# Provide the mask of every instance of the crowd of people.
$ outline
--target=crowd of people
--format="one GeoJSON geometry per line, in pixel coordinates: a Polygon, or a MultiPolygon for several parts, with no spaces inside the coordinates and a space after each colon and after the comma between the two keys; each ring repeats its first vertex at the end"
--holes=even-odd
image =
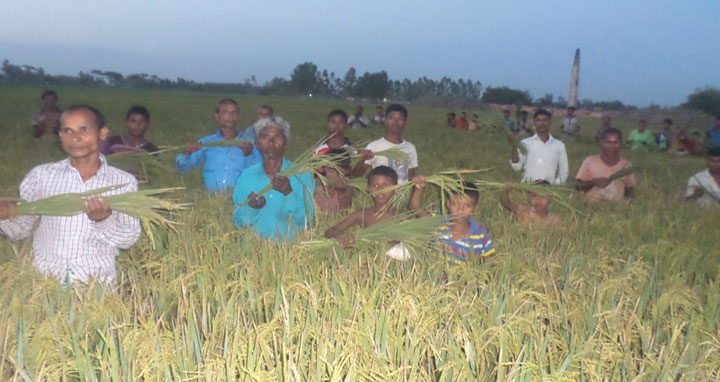
{"type": "MultiPolygon", "coordinates": [[[[336,166],[318,169],[317,174],[307,172],[287,177],[281,174],[292,163],[284,156],[291,137],[290,124],[275,113],[271,106],[263,105],[257,109],[257,122],[243,130],[238,125],[240,110],[236,100],[228,98],[217,102],[214,114],[217,129],[214,134],[189,143],[175,159],[175,171],[181,174],[201,165],[205,190],[209,193],[231,193],[234,205],[233,220],[236,226],[254,230],[261,238],[290,239],[312,225],[316,208],[332,212],[353,208],[353,188],[348,185],[348,179],[365,177],[373,205],[360,207],[325,232],[326,237],[336,239],[343,246],[353,246],[354,238],[349,229],[354,226],[368,227],[398,216],[399,208],[389,205],[395,185],[413,181],[413,190],[407,203],[408,210],[418,218],[431,214],[422,203],[427,181],[418,171],[418,154],[414,145],[403,138],[409,113],[401,104],[391,104],[385,109],[378,106],[372,122],[365,117],[360,105],[350,117],[344,110],[331,110],[327,117],[327,136],[313,155],[330,155],[339,159],[336,166]],[[363,148],[355,148],[345,133],[348,128],[367,128],[370,123],[385,126],[383,135],[363,148]],[[376,154],[389,149],[401,151],[407,158],[399,160],[376,154]],[[243,139],[239,145],[213,146],[208,143],[243,139]],[[351,164],[351,155],[360,158],[356,165],[351,164]]],[[[57,94],[48,90],[42,96],[44,107],[33,120],[33,137],[57,133],[67,157],[63,161],[36,166],[23,180],[19,189],[22,200],[34,201],[59,194],[85,192],[108,186],[125,185],[104,195],[137,190],[137,181],[134,176],[108,165],[105,155],[129,151],[155,152],[158,148],[143,137],[150,124],[150,112],[142,106],[133,106],[126,112],[124,133],[110,137],[102,112],[89,105],[74,105],[62,110],[57,107],[57,94]]],[[[111,285],[116,278],[115,258],[120,250],[130,247],[140,235],[140,224],[137,218],[112,210],[101,194],[86,198],[85,213],[69,216],[17,216],[15,202],[0,201],[0,233],[14,240],[33,236],[33,264],[37,270],[67,282],[97,280],[111,285]]],[[[507,110],[503,113],[510,143],[509,168],[523,172],[521,183],[564,185],[570,175],[565,143],[577,139],[581,126],[570,107],[560,126],[561,141],[551,134],[552,114],[544,109],[535,110],[530,123],[526,112],[516,124],[507,110]]],[[[672,121],[666,119],[661,139],[647,132],[646,122],[641,120],[626,142],[621,131],[612,127],[610,117],[605,117],[595,136],[600,146],[599,154],[586,157],[575,177],[575,188],[595,202],[632,198],[637,181],[630,169],[633,165],[619,154],[623,147],[670,147],[680,132],[673,136],[672,121]]],[[[444,205],[451,214],[437,239],[449,261],[458,265],[473,256],[487,257],[496,252],[488,228],[473,220],[480,193],[473,183],[462,183],[460,189],[451,192],[444,205]]],[[[707,169],[691,177],[687,184],[686,199],[707,208],[720,204],[720,115],[708,132],[707,169]]],[[[518,220],[525,223],[552,226],[559,224],[559,218],[549,212],[550,199],[539,193],[527,192],[528,205],[521,205],[512,201],[513,186],[507,185],[501,194],[500,202],[518,220]]],[[[478,128],[477,114],[471,120],[464,114],[448,116],[451,127],[470,130],[478,128]]],[[[398,242],[387,254],[402,260],[409,258],[409,252],[398,242]]]]}

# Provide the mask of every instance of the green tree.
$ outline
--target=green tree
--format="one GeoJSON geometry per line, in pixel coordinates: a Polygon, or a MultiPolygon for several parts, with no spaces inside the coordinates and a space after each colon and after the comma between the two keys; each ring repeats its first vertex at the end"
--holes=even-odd
{"type": "Polygon", "coordinates": [[[290,83],[291,87],[296,93],[304,95],[306,94],[315,92],[319,87],[321,80],[317,66],[311,62],[305,62],[305,63],[297,65],[292,72],[290,83]]]}
{"type": "Polygon", "coordinates": [[[391,87],[391,83],[385,70],[380,72],[372,73],[365,72],[357,81],[355,86],[357,95],[363,97],[374,99],[380,99],[384,98],[389,94],[391,87]]]}
{"type": "Polygon", "coordinates": [[[500,87],[487,87],[482,97],[482,101],[486,103],[507,104],[532,105],[532,99],[527,91],[517,90],[504,86],[500,87]]]}
{"type": "Polygon", "coordinates": [[[695,110],[699,110],[712,115],[720,115],[720,89],[711,87],[708,87],[704,89],[698,89],[693,93],[688,96],[688,100],[685,106],[695,110]]]}

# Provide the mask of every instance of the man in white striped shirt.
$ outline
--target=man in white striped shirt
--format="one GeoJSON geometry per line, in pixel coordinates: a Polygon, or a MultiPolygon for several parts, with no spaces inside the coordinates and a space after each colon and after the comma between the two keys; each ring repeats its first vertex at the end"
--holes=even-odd
{"type": "MultiPolygon", "coordinates": [[[[85,204],[85,212],[66,217],[46,216],[15,216],[15,202],[0,202],[0,232],[15,241],[33,235],[33,265],[39,271],[67,282],[80,281],[86,283],[93,279],[109,285],[116,279],[115,258],[121,249],[129,248],[138,238],[141,230],[139,220],[123,213],[112,211],[100,194],[88,198],[85,204]],[[34,233],[33,229],[38,217],[40,221],[34,233]]],[[[63,112],[60,118],[60,137],[63,147],[69,157],[63,161],[37,166],[25,177],[20,186],[20,197],[27,201],[33,201],[64,193],[78,193],[115,185],[124,185],[120,188],[104,193],[108,195],[137,191],[137,181],[132,175],[107,165],[105,158],[99,154],[100,142],[106,138],[108,131],[101,113],[95,108],[84,105],[74,105],[63,112]]]]}
{"type": "Polygon", "coordinates": [[[534,114],[534,125],[537,133],[531,137],[522,140],[521,143],[528,154],[524,155],[519,151],[516,134],[509,135],[512,148],[511,166],[514,171],[524,170],[522,182],[548,181],[552,184],[564,184],[568,177],[568,163],[567,154],[563,142],[552,137],[549,133],[551,115],[547,110],[539,109],[534,114]]]}

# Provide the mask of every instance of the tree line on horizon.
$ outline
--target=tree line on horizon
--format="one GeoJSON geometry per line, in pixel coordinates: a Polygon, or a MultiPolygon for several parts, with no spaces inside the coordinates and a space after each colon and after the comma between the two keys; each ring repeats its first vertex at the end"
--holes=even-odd
{"type": "MultiPolygon", "coordinates": [[[[549,94],[533,99],[528,91],[501,86],[484,88],[479,80],[443,78],[435,80],[423,76],[417,79],[391,80],[385,71],[359,74],[354,67],[350,67],[344,76],[340,77],[325,69],[321,70],[312,62],[299,63],[293,70],[289,78],[275,77],[260,86],[253,75],[240,83],[199,82],[179,77],[173,80],[143,73],[126,75],[117,72],[95,69],[88,72],[80,71],[76,76],[47,74],[42,67],[12,64],[6,58],[1,65],[0,84],[11,85],[45,85],[49,86],[76,85],[95,87],[106,87],[195,91],[242,94],[320,96],[331,98],[349,97],[376,101],[386,99],[413,102],[431,100],[445,102],[500,104],[545,107],[564,107],[568,104],[565,98],[549,94]]],[[[699,89],[689,96],[684,106],[715,115],[720,114],[720,89],[709,87],[704,89],[699,89]]],[[[617,110],[637,109],[618,100],[596,102],[589,99],[579,100],[578,107],[588,109],[617,110]]],[[[652,104],[651,109],[660,107],[652,104]]]]}

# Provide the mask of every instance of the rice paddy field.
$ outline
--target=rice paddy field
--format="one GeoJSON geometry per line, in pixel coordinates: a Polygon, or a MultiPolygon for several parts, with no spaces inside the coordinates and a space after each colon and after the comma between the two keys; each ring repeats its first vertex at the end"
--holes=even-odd
{"type": "MultiPolygon", "coordinates": [[[[561,216],[563,224],[555,229],[521,226],[500,206],[497,192],[482,193],[476,218],[489,228],[498,253],[488,260],[453,267],[432,250],[416,252],[412,261],[399,262],[384,256],[382,244],[351,249],[314,249],[299,243],[317,238],[344,215],[318,214],[313,228],[290,242],[264,240],[232,224],[231,197],[205,195],[199,168],[184,176],[158,172],[145,187],[187,187],[173,197],[193,207],[176,215],[177,229],[156,228],[117,258],[119,285],[113,293],[97,285],[68,289],[32,270],[30,240],[11,242],[0,236],[0,381],[605,381],[704,381],[720,379],[720,211],[704,211],[681,201],[688,177],[706,167],[702,159],[661,153],[624,152],[637,167],[638,187],[632,202],[588,204],[581,195],[570,193],[566,199],[580,214],[553,204],[551,211],[561,216]]],[[[104,112],[112,131],[122,132],[124,113],[133,103],[147,106],[153,115],[148,138],[157,145],[179,145],[212,133],[214,105],[224,94],[59,88],[61,106],[87,101],[104,112]]],[[[505,137],[489,129],[473,133],[445,128],[445,109],[411,106],[406,138],[417,146],[422,174],[433,174],[446,169],[485,169],[477,178],[501,182],[521,179],[509,166],[510,149],[505,137]]],[[[0,87],[0,196],[16,197],[21,178],[35,165],[65,158],[56,141],[31,139],[29,123],[43,89],[0,87]]],[[[298,155],[324,135],[326,114],[338,106],[350,112],[354,103],[328,100],[239,96],[243,127],[253,123],[255,107],[267,102],[293,126],[288,158],[298,155]]],[[[599,151],[590,139],[599,121],[582,120],[583,141],[567,143],[571,180],[585,157],[599,151]]],[[[365,140],[383,136],[381,127],[349,131],[350,139],[365,140]]],[[[500,114],[492,110],[481,112],[482,122],[500,124],[500,114]]],[[[628,133],[635,122],[619,119],[613,124],[628,133]]],[[[517,193],[514,200],[524,202],[526,197],[517,193]]],[[[555,132],[562,116],[555,116],[555,132]]]]}

